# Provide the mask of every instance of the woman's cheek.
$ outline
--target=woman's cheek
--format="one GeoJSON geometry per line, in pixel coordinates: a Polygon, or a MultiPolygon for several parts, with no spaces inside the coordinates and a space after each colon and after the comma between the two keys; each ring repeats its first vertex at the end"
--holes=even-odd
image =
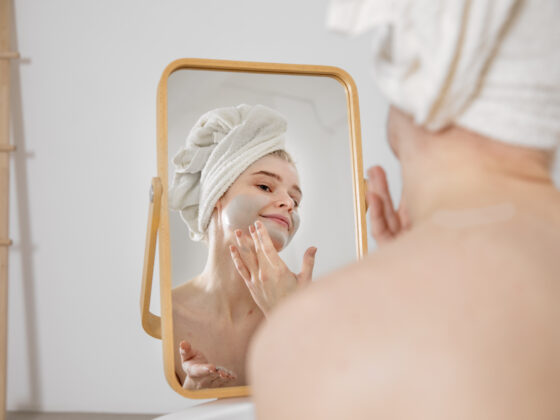
{"type": "Polygon", "coordinates": [[[247,231],[249,226],[257,220],[260,210],[269,203],[269,199],[263,196],[257,195],[249,195],[241,194],[234,197],[222,211],[222,222],[225,228],[232,231],[239,229],[247,231]]]}
{"type": "Polygon", "coordinates": [[[298,229],[300,224],[300,218],[298,212],[292,212],[292,218],[293,226],[291,232],[289,232],[285,229],[280,226],[274,221],[265,221],[266,226],[270,237],[277,251],[280,251],[288,245],[298,229]]]}
{"type": "MultiPolygon", "coordinates": [[[[240,229],[248,233],[248,227],[258,219],[261,210],[271,203],[268,197],[260,195],[251,195],[239,194],[232,199],[222,211],[221,215],[224,228],[230,231],[240,229]]],[[[279,251],[287,246],[298,229],[300,224],[300,218],[297,211],[292,213],[293,227],[290,233],[272,220],[263,220],[275,248],[279,251]]]]}
{"type": "Polygon", "coordinates": [[[300,224],[300,217],[298,212],[297,210],[292,213],[293,225],[293,227],[290,238],[293,237],[299,228],[300,224]]]}

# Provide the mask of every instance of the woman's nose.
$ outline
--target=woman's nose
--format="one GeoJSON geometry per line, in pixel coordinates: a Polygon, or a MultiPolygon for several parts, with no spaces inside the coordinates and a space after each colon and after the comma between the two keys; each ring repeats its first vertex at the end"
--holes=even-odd
{"type": "Polygon", "coordinates": [[[286,193],[281,193],[279,197],[278,198],[277,205],[281,208],[285,208],[289,210],[287,211],[293,211],[295,205],[294,201],[290,195],[286,193]]]}

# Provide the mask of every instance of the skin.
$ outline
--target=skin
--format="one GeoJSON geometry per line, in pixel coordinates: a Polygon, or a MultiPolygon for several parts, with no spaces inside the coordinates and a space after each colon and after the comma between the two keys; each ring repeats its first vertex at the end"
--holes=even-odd
{"type": "MultiPolygon", "coordinates": [[[[223,209],[222,216],[223,227],[231,231],[241,230],[247,232],[249,227],[257,220],[260,209],[268,204],[269,198],[265,196],[258,196],[254,197],[244,194],[239,194],[233,198],[229,204],[223,209]]],[[[267,234],[270,236],[276,251],[279,251],[286,247],[299,227],[300,221],[300,217],[296,211],[291,214],[273,213],[278,216],[284,216],[291,220],[287,221],[294,226],[283,226],[280,219],[270,218],[266,218],[262,221],[268,225],[267,234]]]]}
{"type": "MultiPolygon", "coordinates": [[[[199,276],[172,290],[176,374],[185,389],[246,385],[245,362],[249,341],[257,327],[273,307],[290,291],[295,274],[290,272],[276,272],[273,281],[247,283],[239,273],[234,263],[231,247],[238,252],[237,258],[241,261],[241,251],[245,259],[257,255],[249,228],[255,221],[259,222],[261,234],[272,248],[274,255],[285,246],[294,235],[299,223],[297,208],[302,199],[297,171],[291,163],[274,156],[265,156],[254,163],[240,175],[216,205],[208,229],[209,254],[205,268],[199,276]],[[278,216],[285,217],[289,226],[278,220],[278,216]]],[[[304,255],[304,270],[311,275],[314,260],[311,247],[304,255]]]]}
{"type": "Polygon", "coordinates": [[[305,255],[301,273],[297,274],[293,273],[279,256],[273,238],[269,236],[267,230],[261,221],[256,221],[249,228],[251,239],[244,240],[241,230],[236,230],[238,246],[231,245],[230,250],[235,267],[243,279],[255,302],[267,317],[276,304],[298,290],[308,285],[312,280],[312,273],[316,251],[315,247],[309,248],[305,255]]]}
{"type": "Polygon", "coordinates": [[[258,418],[385,419],[560,419],[560,328],[560,193],[553,185],[549,175],[551,157],[549,153],[507,145],[457,127],[433,134],[415,125],[407,115],[393,108],[388,120],[389,143],[402,164],[403,189],[400,209],[394,210],[383,170],[377,166],[369,170],[368,204],[372,233],[380,248],[360,262],[344,268],[316,282],[281,305],[256,336],[250,351],[249,372],[258,418]]]}

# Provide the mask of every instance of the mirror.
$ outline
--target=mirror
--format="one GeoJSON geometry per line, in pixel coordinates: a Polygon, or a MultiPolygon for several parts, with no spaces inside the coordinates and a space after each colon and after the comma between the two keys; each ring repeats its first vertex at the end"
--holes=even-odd
{"type": "Polygon", "coordinates": [[[247,395],[245,362],[249,339],[277,303],[299,287],[309,277],[316,278],[366,255],[365,212],[357,98],[353,81],[343,70],[330,67],[183,59],[170,64],[161,79],[158,94],[158,171],[163,189],[159,233],[160,273],[162,308],[162,335],[166,376],[173,388],[187,397],[200,398],[247,395]],[[255,243],[263,250],[266,262],[276,267],[280,260],[293,277],[301,272],[304,255],[310,246],[318,248],[313,265],[308,261],[302,277],[294,277],[290,287],[264,290],[243,280],[251,271],[256,274],[255,243]],[[251,156],[241,160],[241,169],[224,169],[231,160],[231,145],[222,152],[225,157],[209,170],[217,145],[236,136],[243,137],[240,156],[251,156]],[[258,146],[271,143],[272,155],[268,149],[252,155],[258,146]],[[262,222],[252,237],[249,227],[256,220],[262,222]],[[203,181],[197,181],[201,174],[192,168],[197,165],[202,167],[203,181]],[[203,136],[216,139],[200,146],[203,136]],[[257,126],[256,130],[238,131],[252,124],[257,126]],[[283,137],[283,148],[274,143],[278,137],[283,137]],[[249,131],[256,140],[245,141],[249,131]],[[207,155],[199,160],[202,148],[207,155]],[[202,193],[191,185],[201,185],[202,193]],[[231,255],[230,244],[236,247],[231,255]]]}

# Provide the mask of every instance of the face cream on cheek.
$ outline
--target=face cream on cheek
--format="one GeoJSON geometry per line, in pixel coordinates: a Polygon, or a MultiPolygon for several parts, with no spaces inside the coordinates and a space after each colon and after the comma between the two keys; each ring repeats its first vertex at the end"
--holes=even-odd
{"type": "Polygon", "coordinates": [[[300,219],[296,212],[292,213],[293,225],[291,235],[287,229],[275,221],[264,217],[259,217],[260,211],[265,207],[270,204],[270,200],[266,197],[255,195],[244,195],[240,194],[233,198],[222,211],[222,222],[224,227],[232,231],[240,229],[248,233],[248,227],[259,219],[265,226],[273,243],[278,251],[284,248],[288,244],[292,237],[299,227],[300,219]]]}
{"type": "Polygon", "coordinates": [[[266,197],[245,195],[237,195],[232,199],[222,211],[222,222],[225,228],[233,231],[239,229],[247,231],[249,226],[257,220],[260,210],[270,202],[266,197]]]}
{"type": "Polygon", "coordinates": [[[296,210],[292,214],[292,221],[293,225],[292,227],[291,234],[288,236],[286,241],[282,247],[283,248],[287,246],[297,231],[299,227],[300,223],[300,217],[296,210]]]}
{"type": "Polygon", "coordinates": [[[266,227],[270,237],[277,251],[279,251],[286,247],[289,243],[299,227],[300,221],[299,215],[295,212],[292,213],[292,221],[293,225],[290,233],[287,228],[275,221],[271,219],[264,217],[260,219],[266,227]]]}

